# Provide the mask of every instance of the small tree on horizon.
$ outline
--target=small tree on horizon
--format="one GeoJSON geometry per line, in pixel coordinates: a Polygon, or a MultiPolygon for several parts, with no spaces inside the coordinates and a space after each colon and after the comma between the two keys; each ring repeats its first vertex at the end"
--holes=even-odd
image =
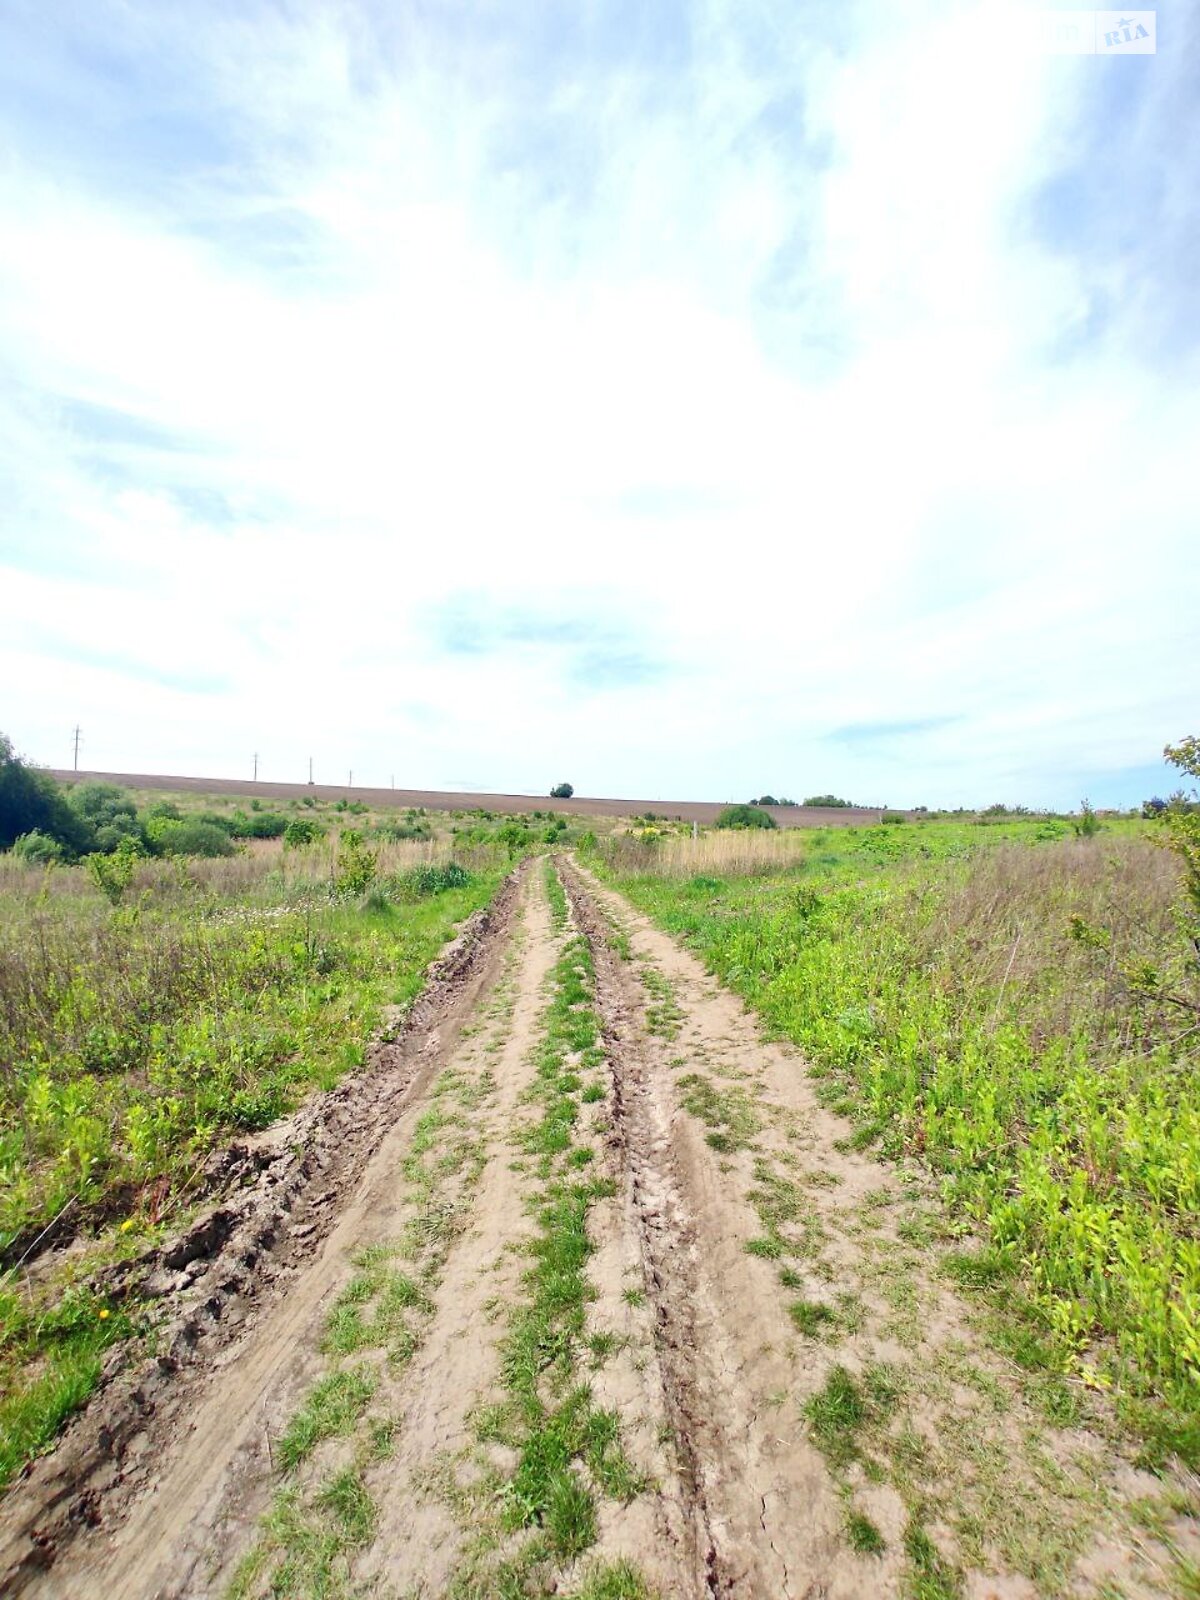
{"type": "Polygon", "coordinates": [[[564,782],[557,785],[550,790],[550,798],[565,799],[570,799],[574,793],[573,785],[564,782]]]}

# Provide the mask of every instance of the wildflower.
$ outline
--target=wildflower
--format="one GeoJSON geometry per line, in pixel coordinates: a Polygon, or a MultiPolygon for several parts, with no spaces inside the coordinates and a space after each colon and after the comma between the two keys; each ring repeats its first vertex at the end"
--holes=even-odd
{"type": "Polygon", "coordinates": [[[106,1308],[102,1308],[98,1313],[99,1320],[104,1320],[110,1317],[110,1311],[106,1308]]]}

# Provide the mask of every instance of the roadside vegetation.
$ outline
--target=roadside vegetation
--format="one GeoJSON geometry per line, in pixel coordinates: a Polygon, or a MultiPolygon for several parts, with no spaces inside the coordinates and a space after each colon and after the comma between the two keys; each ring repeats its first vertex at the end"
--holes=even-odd
{"type": "Polygon", "coordinates": [[[591,858],[636,904],[688,943],[780,1033],[804,1048],[826,1104],[855,1119],[853,1145],[921,1162],[938,1179],[944,1199],[945,1265],[963,1287],[984,1296],[993,1335],[1018,1366],[1063,1374],[1112,1397],[1148,1463],[1174,1455],[1200,1466],[1200,1257],[1193,1225],[1200,1208],[1200,908],[1192,880],[1195,815],[1179,797],[1160,824],[1099,819],[1086,805],[1075,819],[1030,819],[1001,808],[975,821],[923,820],[847,829],[659,838],[612,837],[591,858]]]}
{"type": "MultiPolygon", "coordinates": [[[[74,818],[92,817],[91,844],[113,844],[100,827],[120,834],[112,850],[90,850],[75,863],[14,848],[0,858],[0,1484],[49,1441],[96,1384],[105,1348],[149,1327],[140,1307],[108,1300],[94,1288],[97,1273],[112,1260],[137,1254],[183,1218],[204,1192],[209,1156],[225,1142],[267,1126],[365,1061],[368,1042],[382,1025],[393,1026],[422,987],[427,966],[464,919],[490,899],[515,856],[496,825],[463,844],[446,832],[396,840],[338,813],[295,844],[277,836],[271,813],[258,834],[154,812],[118,790],[96,811],[95,785],[64,802],[74,818]],[[161,858],[142,849],[158,816],[168,829],[210,828],[229,849],[161,858]]],[[[254,824],[264,813],[234,811],[254,824]]]]}

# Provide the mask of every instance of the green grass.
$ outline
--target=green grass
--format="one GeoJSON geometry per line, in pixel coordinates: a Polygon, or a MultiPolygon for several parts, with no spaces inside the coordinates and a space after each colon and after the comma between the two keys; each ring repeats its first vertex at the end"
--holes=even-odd
{"type": "MultiPolygon", "coordinates": [[[[479,1411],[474,1422],[480,1443],[499,1442],[513,1453],[514,1465],[495,1495],[502,1530],[528,1535],[520,1555],[495,1564],[478,1555],[454,1592],[536,1594],[547,1592],[553,1570],[572,1563],[596,1542],[598,1496],[628,1503],[646,1486],[623,1449],[618,1413],[597,1406],[580,1370],[612,1352],[614,1340],[587,1329],[587,1308],[594,1294],[585,1270],[593,1248],[586,1221],[592,1204],[615,1191],[610,1180],[587,1176],[594,1152],[574,1142],[583,1085],[573,1063],[599,1051],[600,1027],[594,1004],[594,970],[586,941],[569,935],[550,978],[550,995],[535,1056],[535,1081],[529,1103],[534,1115],[518,1134],[525,1151],[536,1159],[529,1204],[537,1227],[519,1297],[510,1307],[501,1347],[502,1398],[479,1411]]],[[[579,1593],[600,1596],[645,1593],[633,1568],[595,1568],[579,1593]]],[[[557,925],[565,932],[565,899],[557,925]]]]}
{"type": "MultiPolygon", "coordinates": [[[[988,1298],[1028,1362],[1112,1389],[1151,1462],[1174,1451],[1200,1465],[1200,1254],[1188,1222],[1200,1209],[1200,969],[1185,931],[1176,863],[1134,824],[1107,824],[1097,839],[1077,840],[1058,822],[1011,820],[988,826],[950,821],[816,833],[788,844],[790,867],[771,861],[755,875],[686,877],[662,846],[612,844],[602,868],[639,907],[692,945],[715,973],[752,1003],[772,1030],[805,1050],[821,1099],[855,1121],[846,1144],[921,1159],[939,1181],[950,1215],[984,1237],[984,1249],[948,1258],[946,1268],[966,1292],[988,1298]]],[[[684,1090],[721,1150],[734,1150],[752,1139],[751,1123],[729,1121],[727,1094],[694,1073],[684,1090]]],[[[767,1227],[768,1247],[784,1230],[767,1227]]]]}
{"type": "Polygon", "coordinates": [[[738,1086],[720,1089],[704,1074],[690,1073],[678,1078],[683,1107],[708,1127],[707,1142],[720,1152],[727,1153],[751,1147],[755,1134],[759,1131],[760,1123],[749,1094],[738,1086]]]}
{"type": "Polygon", "coordinates": [[[863,1513],[851,1512],[847,1519],[847,1539],[852,1549],[859,1554],[877,1556],[883,1554],[886,1549],[886,1542],[876,1525],[863,1513]]]}
{"type": "Polygon", "coordinates": [[[373,1538],[377,1513],[365,1474],[393,1453],[397,1422],[388,1412],[390,1386],[398,1367],[420,1347],[434,1313],[434,1296],[450,1246],[467,1224],[484,1161],[481,1126],[495,1085],[487,1068],[477,1076],[453,1066],[441,1074],[430,1089],[430,1107],[418,1121],[401,1167],[410,1222],[397,1233],[358,1250],[350,1260],[354,1271],[329,1312],[320,1346],[328,1367],[308,1391],[271,1453],[281,1486],[234,1586],[234,1595],[349,1595],[353,1552],[373,1538]]]}
{"type": "Polygon", "coordinates": [[[927,1533],[916,1522],[910,1522],[904,1537],[904,1548],[910,1562],[907,1590],[912,1600],[958,1600],[964,1591],[961,1576],[943,1557],[927,1533]]]}
{"type": "Polygon", "coordinates": [[[599,1563],[589,1571],[581,1587],[572,1592],[571,1600],[654,1600],[654,1595],[639,1571],[628,1561],[620,1560],[614,1563],[599,1563]]]}
{"type": "Polygon", "coordinates": [[[353,1553],[371,1543],[378,1521],[378,1510],[357,1467],[347,1467],[307,1494],[296,1487],[280,1490],[263,1520],[260,1541],[240,1564],[228,1592],[228,1600],[250,1600],[251,1596],[265,1593],[290,1600],[338,1600],[351,1594],[350,1563],[353,1553]]]}
{"type": "Polygon", "coordinates": [[[317,1382],[279,1440],[276,1448],[279,1462],[285,1472],[294,1471],[322,1440],[349,1432],[358,1421],[375,1391],[376,1381],[372,1373],[364,1368],[336,1370],[317,1382]]]}
{"type": "MultiPolygon", "coordinates": [[[[137,1251],[189,1203],[208,1151],[239,1132],[262,1128],[360,1064],[386,1006],[411,1002],[452,927],[492,897],[500,871],[479,869],[462,886],[400,903],[385,896],[366,906],[330,897],[327,885],[276,878],[238,859],[214,863],[204,892],[182,871],[142,902],[113,909],[77,884],[66,868],[61,892],[42,895],[6,874],[0,908],[0,1053],[18,1065],[0,1079],[0,1252],[19,1257],[60,1212],[71,1229],[100,1238],[89,1254],[97,1264],[137,1251]]],[[[66,1287],[61,1273],[44,1280],[32,1297],[23,1278],[0,1282],[0,1488],[29,1456],[43,1449],[95,1387],[102,1350],[143,1324],[136,1309],[93,1322],[77,1315],[82,1291],[66,1287]]],[[[349,1306],[335,1335],[351,1347],[361,1331],[349,1306]]]]}
{"type": "Polygon", "coordinates": [[[822,1303],[798,1299],[789,1304],[788,1313],[796,1329],[807,1338],[818,1339],[829,1327],[837,1322],[837,1314],[833,1309],[822,1303]]]}

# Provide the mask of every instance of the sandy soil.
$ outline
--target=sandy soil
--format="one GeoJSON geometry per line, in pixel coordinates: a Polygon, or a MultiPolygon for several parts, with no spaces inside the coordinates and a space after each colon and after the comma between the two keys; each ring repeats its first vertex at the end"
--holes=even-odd
{"type": "Polygon", "coordinates": [[[330,1366],[329,1328],[365,1258],[439,1224],[422,1258],[426,1295],[403,1361],[381,1353],[373,1367],[373,1414],[388,1417],[388,1448],[356,1456],[379,1515],[347,1559],[347,1592],[383,1597],[494,1593],[470,1575],[495,1524],[496,1489],[514,1463],[477,1421],[501,1396],[503,1335],[528,1262],[537,1171],[521,1144],[553,967],[576,932],[592,950],[603,1045],[603,1095],[583,1106],[578,1138],[596,1145],[598,1173],[612,1180],[589,1214],[587,1331],[610,1352],[586,1374],[594,1404],[614,1409],[641,1486],[621,1500],[601,1496],[591,1549],[559,1570],[554,1592],[577,1595],[598,1561],[632,1560],[661,1597],[898,1597],[913,1584],[913,1526],[922,1527],[954,1580],[924,1593],[1018,1600],[1027,1595],[1171,1594],[1170,1548],[1195,1549],[1180,1487],[1150,1534],[1133,1512],[1164,1486],[1133,1470],[1096,1423],[1049,1427],[1019,1375],[993,1356],[927,1250],[912,1243],[932,1202],[915,1180],[847,1147],[847,1125],[821,1109],[797,1053],[763,1038],[754,1019],[686,953],[569,861],[560,863],[570,918],[556,927],[539,864],[526,868],[444,964],[403,1037],[379,1053],[373,1068],[274,1135],[261,1170],[152,1264],[170,1321],[159,1360],[133,1372],[116,1372],[56,1450],[17,1485],[0,1510],[0,1586],[7,1595],[138,1597],[222,1596],[262,1544],[282,1487],[301,1500],[351,1459],[351,1443],[332,1438],[289,1479],[277,1461],[280,1438],[330,1366]],[[837,1368],[880,1398],[856,1448],[839,1458],[819,1449],[806,1407],[837,1368]],[[851,1514],[870,1521],[881,1548],[859,1550],[847,1533],[851,1514]],[[796,1297],[824,1308],[814,1332],[797,1326],[796,1297]]]}

